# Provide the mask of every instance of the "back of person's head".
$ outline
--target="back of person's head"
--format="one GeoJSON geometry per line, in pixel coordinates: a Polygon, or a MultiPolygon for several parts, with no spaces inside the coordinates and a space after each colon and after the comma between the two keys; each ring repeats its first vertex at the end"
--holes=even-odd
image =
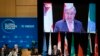
{"type": "Polygon", "coordinates": [[[37,54],[38,52],[38,48],[35,48],[34,50],[37,54]]]}
{"type": "Polygon", "coordinates": [[[15,48],[12,48],[12,51],[16,51],[15,48]]]}
{"type": "Polygon", "coordinates": [[[7,48],[8,46],[9,45],[5,44],[4,43],[3,48],[7,48]]]}
{"type": "Polygon", "coordinates": [[[18,48],[18,44],[16,44],[15,43],[14,48],[18,48]]]}

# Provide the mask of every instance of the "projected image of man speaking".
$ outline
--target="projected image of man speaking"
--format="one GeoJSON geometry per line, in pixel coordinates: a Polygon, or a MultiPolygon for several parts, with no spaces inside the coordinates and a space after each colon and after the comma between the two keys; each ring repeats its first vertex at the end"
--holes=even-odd
{"type": "Polygon", "coordinates": [[[84,30],[81,22],[75,19],[76,11],[76,9],[73,3],[64,3],[64,8],[63,19],[60,20],[55,23],[54,32],[60,32],[58,31],[63,32],[73,32],[84,33],[85,31],[84,30]]]}

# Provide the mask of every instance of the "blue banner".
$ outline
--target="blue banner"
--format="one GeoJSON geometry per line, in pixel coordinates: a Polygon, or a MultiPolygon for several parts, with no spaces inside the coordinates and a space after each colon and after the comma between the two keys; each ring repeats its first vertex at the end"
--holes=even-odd
{"type": "Polygon", "coordinates": [[[18,47],[25,48],[30,48],[34,46],[34,47],[38,47],[38,42],[37,44],[38,39],[38,35],[37,24],[37,18],[0,18],[0,48],[1,48],[3,44],[8,44],[8,45],[9,48],[13,48],[14,44],[18,44],[20,46],[18,47]]]}

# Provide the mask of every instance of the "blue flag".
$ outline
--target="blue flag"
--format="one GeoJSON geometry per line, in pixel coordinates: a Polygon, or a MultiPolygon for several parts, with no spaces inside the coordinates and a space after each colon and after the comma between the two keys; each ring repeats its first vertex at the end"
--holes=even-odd
{"type": "Polygon", "coordinates": [[[44,33],[43,44],[43,56],[46,56],[47,49],[46,40],[45,34],[44,33]]]}
{"type": "Polygon", "coordinates": [[[71,47],[71,52],[70,56],[75,56],[75,52],[74,43],[74,36],[72,34],[72,38],[71,47]]]}
{"type": "Polygon", "coordinates": [[[87,32],[90,33],[95,33],[96,31],[96,21],[95,23],[96,19],[95,21],[96,17],[96,10],[95,12],[96,8],[96,5],[94,3],[90,3],[92,4],[89,4],[89,8],[88,21],[88,27],[87,32]]]}

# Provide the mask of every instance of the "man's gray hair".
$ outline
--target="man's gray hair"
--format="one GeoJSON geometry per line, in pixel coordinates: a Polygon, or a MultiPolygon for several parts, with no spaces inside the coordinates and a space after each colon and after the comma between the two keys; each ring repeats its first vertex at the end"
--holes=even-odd
{"type": "Polygon", "coordinates": [[[75,7],[73,3],[64,3],[64,12],[69,9],[74,9],[74,10],[76,14],[76,10],[75,7]]]}

